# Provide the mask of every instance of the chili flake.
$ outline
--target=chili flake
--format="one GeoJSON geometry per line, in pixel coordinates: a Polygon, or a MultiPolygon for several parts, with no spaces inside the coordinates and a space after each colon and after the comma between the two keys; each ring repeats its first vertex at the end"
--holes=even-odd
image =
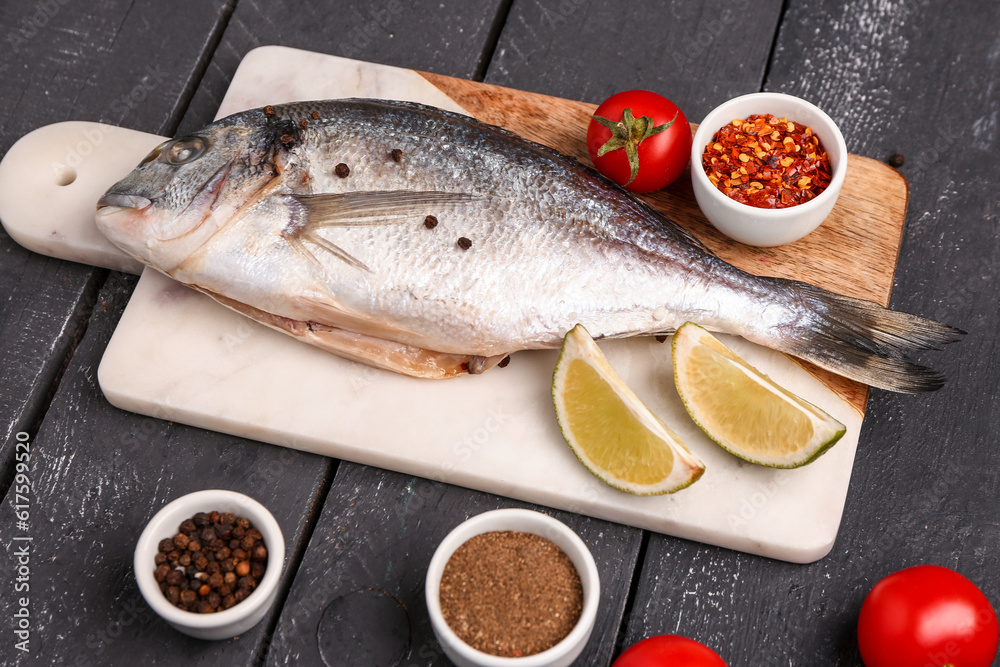
{"type": "Polygon", "coordinates": [[[744,119],[735,119],[720,129],[705,148],[702,161],[707,176],[718,189],[735,201],[760,208],[784,208],[804,203],[816,197],[830,184],[832,170],[830,160],[817,135],[809,128],[783,117],[756,114],[744,119]]]}

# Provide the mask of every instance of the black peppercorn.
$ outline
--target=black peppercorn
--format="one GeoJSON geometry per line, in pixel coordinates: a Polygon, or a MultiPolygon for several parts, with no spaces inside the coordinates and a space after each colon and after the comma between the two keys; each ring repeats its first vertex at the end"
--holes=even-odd
{"type": "Polygon", "coordinates": [[[231,512],[200,512],[182,522],[173,538],[161,540],[154,558],[154,577],[166,599],[183,610],[199,613],[210,613],[229,608],[243,600],[256,588],[265,573],[268,552],[261,533],[245,517],[237,517],[231,512]]]}

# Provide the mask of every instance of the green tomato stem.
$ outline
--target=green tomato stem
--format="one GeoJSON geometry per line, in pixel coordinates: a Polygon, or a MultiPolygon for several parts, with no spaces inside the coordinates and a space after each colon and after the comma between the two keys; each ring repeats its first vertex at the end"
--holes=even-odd
{"type": "Polygon", "coordinates": [[[600,147],[597,153],[599,157],[615,150],[624,149],[630,166],[630,180],[624,185],[628,185],[636,178],[639,169],[638,146],[643,141],[670,128],[676,120],[679,112],[675,112],[674,116],[669,122],[656,126],[652,117],[648,116],[634,117],[631,108],[627,108],[623,111],[621,120],[616,122],[596,115],[592,118],[611,131],[612,136],[605,144],[600,147]]]}

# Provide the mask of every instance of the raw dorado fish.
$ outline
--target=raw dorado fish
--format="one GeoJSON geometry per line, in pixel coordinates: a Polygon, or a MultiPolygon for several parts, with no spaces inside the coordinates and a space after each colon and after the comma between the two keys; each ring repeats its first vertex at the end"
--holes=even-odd
{"type": "Polygon", "coordinates": [[[805,283],[750,275],[713,256],[701,243],[662,214],[570,158],[465,116],[411,103],[366,100],[336,100],[271,106],[234,114],[194,134],[164,143],[98,201],[97,224],[110,241],[133,257],[260,322],[342,356],[409,375],[436,378],[483,372],[517,350],[559,347],[566,332],[579,322],[597,339],[668,333],[688,320],[803,358],[821,367],[874,386],[901,392],[930,391],[944,384],[939,374],[906,360],[906,354],[952,341],[962,332],[946,325],[834,294],[805,283]]]}

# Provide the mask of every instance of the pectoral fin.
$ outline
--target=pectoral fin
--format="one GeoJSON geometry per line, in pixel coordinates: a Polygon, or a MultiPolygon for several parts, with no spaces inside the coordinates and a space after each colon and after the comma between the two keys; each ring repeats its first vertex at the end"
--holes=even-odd
{"type": "Polygon", "coordinates": [[[285,202],[291,213],[291,221],[282,235],[296,250],[314,264],[320,264],[305,244],[309,243],[348,264],[367,271],[367,265],[318,233],[320,229],[332,227],[349,227],[394,224],[434,208],[477,200],[480,196],[464,193],[433,191],[358,191],[346,193],[328,193],[304,195],[283,195],[285,202]]]}
{"type": "Polygon", "coordinates": [[[438,206],[465,203],[479,199],[479,196],[466,193],[435,191],[358,191],[338,194],[285,195],[304,208],[307,219],[306,227],[318,228],[334,226],[362,226],[386,224],[396,222],[401,218],[424,214],[428,206],[438,206]]]}

